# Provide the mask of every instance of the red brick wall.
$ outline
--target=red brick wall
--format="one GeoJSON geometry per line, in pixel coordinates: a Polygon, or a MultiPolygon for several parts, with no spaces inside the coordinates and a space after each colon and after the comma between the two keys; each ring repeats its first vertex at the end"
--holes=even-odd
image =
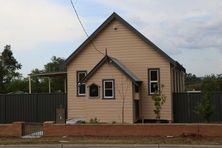
{"type": "Polygon", "coordinates": [[[0,137],[21,137],[22,135],[22,127],[23,123],[21,122],[15,122],[11,124],[0,124],[0,137]]]}
{"type": "Polygon", "coordinates": [[[200,124],[202,125],[194,124],[145,124],[119,125],[115,124],[107,125],[109,124],[99,125],[86,125],[69,125],[61,124],[45,123],[44,126],[44,136],[171,136],[192,135],[213,136],[222,136],[222,125],[216,124],[200,124]]]}

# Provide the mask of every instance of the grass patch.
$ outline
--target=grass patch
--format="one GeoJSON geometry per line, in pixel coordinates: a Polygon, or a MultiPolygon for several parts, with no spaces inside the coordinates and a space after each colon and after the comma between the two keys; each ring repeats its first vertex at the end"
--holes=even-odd
{"type": "Polygon", "coordinates": [[[45,137],[37,139],[32,139],[12,138],[0,138],[0,145],[15,144],[56,144],[60,143],[69,144],[193,144],[197,145],[202,144],[217,145],[222,144],[222,137],[194,137],[190,136],[192,137],[173,137],[169,138],[165,137],[65,137],[61,138],[59,137],[51,138],[45,137]]]}

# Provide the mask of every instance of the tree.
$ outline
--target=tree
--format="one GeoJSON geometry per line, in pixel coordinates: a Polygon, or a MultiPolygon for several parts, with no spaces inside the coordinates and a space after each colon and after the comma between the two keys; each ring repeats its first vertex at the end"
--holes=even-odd
{"type": "Polygon", "coordinates": [[[206,76],[203,81],[202,84],[203,99],[201,101],[196,107],[195,109],[195,113],[199,115],[200,117],[204,119],[205,122],[209,122],[210,120],[211,115],[212,117],[213,111],[214,109],[211,101],[213,96],[213,93],[218,90],[217,80],[215,75],[210,75],[212,76],[206,76]]]}
{"type": "Polygon", "coordinates": [[[21,69],[22,65],[19,63],[17,61],[14,57],[12,51],[11,52],[11,47],[10,45],[6,45],[4,48],[4,49],[0,56],[0,74],[1,72],[0,79],[0,93],[6,93],[7,91],[7,87],[6,85],[10,83],[12,80],[21,76],[21,74],[16,71],[20,69],[21,69]]]}
{"type": "Polygon", "coordinates": [[[121,106],[121,110],[122,124],[125,123],[125,102],[128,91],[130,85],[127,79],[124,79],[124,81],[122,76],[121,78],[121,82],[120,80],[119,85],[117,85],[117,89],[120,96],[122,102],[121,106]]]}
{"type": "Polygon", "coordinates": [[[201,82],[202,82],[201,78],[197,77],[195,74],[189,73],[185,75],[185,87],[187,91],[198,90],[202,89],[201,88],[201,82]]]}
{"type": "Polygon", "coordinates": [[[18,78],[20,79],[15,79],[10,82],[7,86],[7,87],[8,92],[15,93],[19,93],[17,92],[24,93],[28,93],[28,79],[26,78],[18,78]]]}
{"type": "MultiPolygon", "coordinates": [[[[35,93],[39,93],[46,92],[49,90],[47,89],[48,87],[47,79],[42,77],[41,78],[33,76],[32,79],[32,92],[35,93]]],[[[36,74],[44,73],[44,71],[42,70],[40,70],[36,68],[37,69],[33,69],[31,73],[31,74],[35,75],[36,74]]]]}
{"type": "Polygon", "coordinates": [[[54,56],[51,58],[51,62],[50,62],[45,65],[44,66],[44,72],[55,72],[64,71],[64,67],[61,65],[63,64],[65,60],[64,59],[59,57],[54,56]]]}
{"type": "MultiPolygon", "coordinates": [[[[45,65],[44,66],[44,71],[47,72],[55,72],[64,71],[64,67],[62,66],[65,60],[64,59],[59,57],[54,56],[51,58],[51,62],[50,62],[45,65]]],[[[52,91],[57,92],[64,92],[64,78],[62,77],[52,77],[51,80],[52,91]]]]}
{"type": "Polygon", "coordinates": [[[217,80],[218,90],[221,91],[222,91],[222,74],[218,74],[217,76],[217,80]]]}
{"type": "MultiPolygon", "coordinates": [[[[59,57],[53,56],[50,62],[44,65],[44,69],[40,70],[36,68],[37,69],[32,70],[31,74],[48,73],[55,72],[64,71],[64,68],[62,66],[65,60],[64,59],[59,57]]],[[[34,77],[33,75],[32,80],[32,91],[36,93],[47,92],[48,92],[48,78],[42,77],[34,77]]],[[[64,92],[64,78],[60,77],[52,77],[51,80],[51,86],[52,92],[64,92]]]]}
{"type": "Polygon", "coordinates": [[[166,96],[164,95],[162,91],[163,91],[163,89],[164,85],[161,85],[160,89],[154,93],[153,97],[152,95],[152,100],[154,101],[154,105],[155,109],[153,110],[156,116],[156,120],[159,121],[160,119],[160,115],[162,107],[166,100],[166,96]]]}

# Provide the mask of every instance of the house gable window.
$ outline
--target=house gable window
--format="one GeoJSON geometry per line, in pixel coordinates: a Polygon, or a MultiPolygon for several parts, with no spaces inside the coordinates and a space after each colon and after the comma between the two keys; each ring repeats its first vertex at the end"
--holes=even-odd
{"type": "Polygon", "coordinates": [[[103,80],[103,98],[106,99],[111,99],[115,98],[115,92],[114,87],[115,83],[114,85],[114,80],[103,80]]]}
{"type": "Polygon", "coordinates": [[[92,97],[98,97],[99,95],[99,86],[95,84],[93,84],[89,86],[89,96],[92,97]]]}
{"type": "Polygon", "coordinates": [[[77,71],[77,96],[85,96],[86,91],[86,87],[85,83],[81,83],[81,82],[85,77],[87,73],[86,71],[77,71]]]}
{"type": "Polygon", "coordinates": [[[155,93],[156,92],[158,92],[159,88],[160,74],[160,70],[157,68],[153,69],[148,69],[148,93],[151,95],[155,93]]]}

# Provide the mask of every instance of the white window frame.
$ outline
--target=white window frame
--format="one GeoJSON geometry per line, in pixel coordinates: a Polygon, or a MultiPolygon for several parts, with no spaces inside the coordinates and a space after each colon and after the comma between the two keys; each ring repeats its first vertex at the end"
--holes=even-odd
{"type": "Polygon", "coordinates": [[[115,92],[114,85],[114,80],[103,80],[103,98],[108,99],[113,99],[114,97],[114,90],[115,92]],[[112,90],[112,96],[106,96],[105,90],[108,90],[106,89],[111,90],[112,90]],[[112,84],[112,88],[105,88],[105,83],[107,82],[111,82],[112,84]]]}
{"type": "Polygon", "coordinates": [[[86,71],[77,71],[77,94],[78,92],[77,96],[85,96],[86,94],[86,84],[84,83],[80,83],[79,80],[79,75],[82,73],[84,73],[86,77],[87,73],[86,71]],[[80,93],[80,86],[81,84],[85,85],[85,93],[80,93]]]}
{"type": "Polygon", "coordinates": [[[159,76],[160,70],[157,68],[151,68],[153,69],[148,69],[149,80],[148,84],[149,82],[149,94],[152,95],[156,92],[152,92],[151,89],[152,84],[151,86],[152,83],[157,83],[158,87],[158,91],[159,89],[159,83],[160,79],[159,81],[160,77],[160,74],[159,76]],[[151,73],[152,71],[156,71],[157,73],[157,80],[151,80],[151,76],[152,78],[151,73]]]}

